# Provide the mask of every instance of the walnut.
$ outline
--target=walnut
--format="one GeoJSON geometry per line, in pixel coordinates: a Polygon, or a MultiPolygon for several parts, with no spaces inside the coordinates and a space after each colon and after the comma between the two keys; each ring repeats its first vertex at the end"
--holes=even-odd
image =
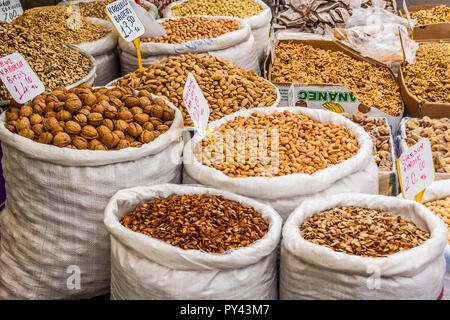
{"type": "Polygon", "coordinates": [[[124,102],[125,102],[125,105],[129,107],[135,107],[140,106],[140,102],[139,98],[131,96],[129,97],[127,97],[124,102]]]}
{"type": "Polygon", "coordinates": [[[39,135],[38,142],[46,144],[51,144],[53,141],[53,135],[51,133],[47,132],[44,132],[39,135]]]}
{"type": "Polygon", "coordinates": [[[102,114],[96,112],[92,112],[94,113],[90,113],[87,117],[87,120],[89,125],[98,126],[102,122],[103,118],[102,114]]]}
{"type": "Polygon", "coordinates": [[[89,140],[95,139],[98,137],[98,133],[94,126],[90,125],[87,125],[83,127],[81,132],[81,136],[89,140]]]}
{"type": "Polygon", "coordinates": [[[67,133],[63,132],[60,132],[55,135],[53,140],[53,144],[58,147],[64,147],[70,144],[71,143],[71,139],[69,135],[67,133]]]}
{"type": "Polygon", "coordinates": [[[121,140],[120,140],[116,147],[117,150],[124,149],[124,148],[128,148],[130,145],[130,144],[127,140],[123,139],[121,140]]]}
{"type": "Polygon", "coordinates": [[[115,124],[115,130],[119,130],[123,132],[126,132],[128,128],[129,124],[124,120],[116,120],[114,124],[115,124]]]}
{"type": "Polygon", "coordinates": [[[29,129],[23,129],[19,131],[19,135],[20,135],[29,139],[34,139],[35,134],[33,130],[29,129]]]}
{"type": "Polygon", "coordinates": [[[155,139],[155,135],[151,132],[147,130],[144,130],[141,134],[139,139],[143,144],[148,143],[154,140],[155,139]]]}
{"type": "Polygon", "coordinates": [[[78,135],[81,131],[82,128],[78,122],[72,120],[65,122],[64,130],[70,135],[78,135]]]}
{"type": "Polygon", "coordinates": [[[129,126],[127,132],[132,136],[136,138],[138,138],[141,134],[143,130],[141,126],[137,123],[135,122],[131,122],[129,126]]]}
{"type": "Polygon", "coordinates": [[[74,98],[70,98],[66,100],[65,105],[66,110],[72,113],[75,113],[79,111],[82,107],[82,103],[80,99],[75,95],[75,97],[74,98]]]}
{"type": "Polygon", "coordinates": [[[33,111],[33,110],[30,106],[24,105],[23,105],[20,110],[20,116],[23,117],[30,117],[32,115],[33,111]]]}
{"type": "Polygon", "coordinates": [[[72,139],[72,145],[76,147],[78,149],[88,149],[88,140],[82,137],[78,136],[77,136],[72,139]]]}
{"type": "Polygon", "coordinates": [[[143,125],[148,122],[149,122],[150,116],[148,114],[141,112],[143,113],[136,113],[134,116],[134,120],[141,125],[143,125]]]}

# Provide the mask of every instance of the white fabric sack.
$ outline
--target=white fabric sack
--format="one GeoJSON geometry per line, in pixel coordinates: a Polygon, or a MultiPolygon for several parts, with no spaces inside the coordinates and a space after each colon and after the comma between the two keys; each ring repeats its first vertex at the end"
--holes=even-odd
{"type": "MultiPolygon", "coordinates": [[[[254,39],[256,47],[256,53],[260,64],[264,61],[267,47],[268,42],[269,44],[270,29],[272,17],[272,13],[270,8],[261,0],[253,0],[262,6],[263,10],[258,14],[251,17],[242,19],[250,26],[254,39]]],[[[172,13],[172,9],[177,3],[172,3],[162,11],[165,18],[173,17],[172,13]]],[[[185,0],[181,1],[177,1],[179,5],[190,0],[185,0]]]]}
{"type": "Polygon", "coordinates": [[[378,193],[378,169],[372,155],[372,142],[370,137],[363,128],[357,125],[350,120],[334,112],[323,110],[295,107],[284,107],[282,108],[262,108],[241,110],[209,124],[210,131],[219,126],[239,116],[249,116],[254,112],[269,114],[287,110],[294,113],[301,113],[316,121],[324,123],[333,123],[341,125],[353,132],[359,144],[360,148],[356,155],[341,163],[319,171],[311,175],[302,173],[273,177],[232,178],[220,171],[202,164],[197,159],[193,154],[194,147],[203,137],[197,134],[185,146],[183,157],[184,170],[183,175],[183,183],[187,184],[196,183],[223,189],[246,196],[270,205],[286,220],[288,215],[307,198],[331,195],[338,193],[349,192],[378,193]]]}
{"type": "MultiPolygon", "coordinates": [[[[227,60],[235,62],[236,65],[244,67],[247,70],[253,70],[260,76],[260,70],[256,53],[255,42],[248,24],[243,20],[231,17],[216,17],[219,18],[233,20],[238,20],[241,26],[239,30],[234,31],[215,38],[210,38],[190,41],[180,44],[155,43],[151,42],[141,42],[140,46],[143,64],[145,68],[171,56],[176,56],[188,53],[211,55],[227,60]]],[[[135,47],[132,42],[127,43],[120,37],[119,42],[121,66],[123,75],[137,70],[139,66],[135,47]]],[[[168,19],[160,19],[156,21],[160,23],[168,19]]],[[[171,19],[184,19],[176,17],[171,19]]]]}
{"type": "Polygon", "coordinates": [[[106,84],[120,75],[119,61],[116,46],[117,48],[118,34],[111,22],[101,19],[90,17],[86,19],[109,30],[108,34],[103,38],[90,42],[85,42],[74,45],[84,51],[87,52],[93,56],[96,62],[97,68],[97,75],[94,82],[94,86],[100,86],[106,84]]]}
{"type": "Polygon", "coordinates": [[[341,194],[317,200],[306,201],[290,215],[283,228],[280,263],[280,300],[311,299],[437,299],[442,291],[445,268],[444,249],[447,242],[447,229],[443,221],[417,202],[379,195],[355,194],[341,194]],[[431,233],[431,237],[420,246],[381,258],[363,257],[334,251],[330,248],[312,243],[302,238],[300,228],[305,219],[316,213],[340,206],[357,206],[380,210],[412,221],[421,229],[431,233]]]}
{"type": "Polygon", "coordinates": [[[270,207],[249,199],[225,191],[199,186],[165,184],[146,187],[138,187],[117,192],[106,206],[104,223],[111,236],[111,299],[165,299],[169,300],[178,299],[200,300],[207,299],[231,299],[256,300],[277,299],[276,249],[279,243],[282,223],[280,216],[270,207]],[[207,253],[199,250],[184,250],[143,234],[135,232],[121,225],[119,220],[137,206],[154,199],[167,197],[171,195],[189,193],[211,195],[223,195],[226,199],[236,201],[256,209],[269,225],[269,232],[261,239],[256,241],[247,247],[233,249],[222,254],[207,253]]]}
{"type": "MultiPolygon", "coordinates": [[[[118,190],[135,186],[170,182],[179,183],[181,174],[181,157],[183,145],[181,137],[183,125],[181,112],[176,110],[174,122],[170,129],[152,142],[144,145],[140,148],[128,148],[116,151],[73,150],[38,143],[8,131],[4,126],[5,114],[0,116],[0,136],[3,152],[2,166],[6,184],[7,198],[6,207],[0,217],[0,299],[55,299],[88,298],[108,293],[110,281],[110,243],[103,222],[104,210],[109,200],[118,190]],[[78,271],[81,272],[79,286],[72,276],[78,271]]],[[[172,104],[168,103],[172,109],[176,109],[172,104]]]]}

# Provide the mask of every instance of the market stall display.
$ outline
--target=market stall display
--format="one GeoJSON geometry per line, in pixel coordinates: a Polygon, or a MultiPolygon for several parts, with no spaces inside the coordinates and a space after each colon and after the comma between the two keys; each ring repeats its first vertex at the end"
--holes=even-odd
{"type": "MultiPolygon", "coordinates": [[[[450,24],[450,7],[446,5],[438,5],[428,8],[421,9],[415,10],[410,10],[414,8],[409,8],[410,15],[412,19],[417,19],[417,26],[421,26],[429,24],[442,23],[446,22],[450,24]]],[[[406,13],[402,9],[402,14],[406,19],[406,13]]]]}
{"type": "Polygon", "coordinates": [[[196,79],[210,107],[210,121],[217,120],[224,116],[244,108],[267,107],[276,106],[279,99],[277,89],[270,83],[257,75],[253,72],[237,66],[233,63],[216,57],[197,54],[187,54],[173,57],[162,60],[149,67],[145,68],[142,74],[137,71],[127,75],[112,84],[113,86],[128,87],[138,90],[144,89],[159,96],[165,97],[181,110],[185,125],[192,127],[193,123],[182,100],[182,96],[188,73],[192,73],[196,79]]]}
{"type": "MultiPolygon", "coordinates": [[[[0,298],[5,299],[60,299],[89,298],[108,293],[110,282],[110,252],[109,237],[103,223],[104,208],[109,200],[118,190],[135,186],[170,182],[179,183],[181,175],[181,160],[183,144],[181,137],[183,122],[181,114],[171,103],[164,101],[175,115],[171,127],[152,141],[145,143],[139,148],[129,147],[117,151],[94,147],[89,150],[80,150],[41,143],[11,132],[4,126],[7,120],[5,113],[0,116],[0,135],[3,153],[2,166],[7,188],[7,203],[0,217],[1,248],[0,263],[0,298]],[[74,290],[67,283],[69,266],[77,266],[82,273],[82,283],[80,289],[74,290]]],[[[69,130],[70,134],[61,131],[55,135],[52,142],[62,146],[70,140],[72,145],[91,144],[95,141],[97,145],[103,144],[97,139],[98,135],[106,146],[113,147],[119,132],[110,133],[105,124],[93,129],[98,123],[102,103],[93,105],[86,118],[76,110],[82,108],[87,111],[91,95],[86,95],[82,102],[67,93],[68,99],[61,103],[55,103],[55,95],[48,94],[44,103],[40,101],[32,106],[37,110],[42,106],[61,108],[55,116],[67,119],[63,129],[55,118],[42,122],[45,129],[55,126],[60,130],[69,130]],[[80,138],[76,133],[87,118],[88,123],[83,127],[80,138]],[[69,115],[78,120],[68,120],[69,115]]],[[[119,103],[117,96],[121,93],[127,94],[127,89],[100,90],[96,92],[103,101],[119,103]]],[[[136,95],[128,97],[121,104],[132,110],[138,110],[136,95]]],[[[116,115],[126,121],[130,121],[130,111],[119,108],[116,115]]],[[[21,107],[19,111],[19,120],[28,119],[29,109],[21,107]]],[[[87,86],[71,90],[81,95],[87,86]]],[[[104,115],[116,112],[105,106],[104,115]]],[[[137,101],[145,101],[147,107],[149,98],[145,99],[141,97],[137,101]]],[[[151,96],[155,105],[161,100],[151,96]]],[[[135,112],[135,120],[139,122],[138,115],[144,113],[135,112]]],[[[146,139],[145,130],[139,137],[146,139]]],[[[131,135],[132,121],[127,132],[131,135]]],[[[139,128],[136,122],[132,130],[139,128]]],[[[39,119],[34,114],[31,119],[39,119]]]]}
{"type": "Polygon", "coordinates": [[[224,191],[198,186],[164,185],[140,187],[119,191],[110,201],[105,210],[105,225],[111,235],[111,299],[246,299],[253,300],[277,298],[276,259],[282,224],[280,216],[270,207],[253,200],[224,191]],[[156,228],[156,232],[146,232],[146,225],[156,228]],[[144,225],[136,228],[140,221],[144,221],[144,225]],[[171,215],[165,218],[165,213],[171,215]]]}
{"type": "MultiPolygon", "coordinates": [[[[31,32],[25,28],[0,21],[0,56],[2,57],[18,51],[25,58],[39,78],[43,83],[49,92],[59,86],[71,87],[79,85],[85,82],[92,83],[96,69],[95,63],[90,55],[79,50],[71,46],[65,45],[36,33],[31,32]]],[[[9,100],[11,97],[3,83],[0,83],[0,101],[9,100]]]]}
{"type": "Polygon", "coordinates": [[[285,219],[301,202],[309,198],[351,191],[378,194],[378,171],[372,155],[372,144],[371,139],[364,129],[345,118],[331,111],[327,111],[293,107],[294,108],[263,108],[244,110],[231,114],[209,124],[213,140],[212,146],[206,143],[207,136],[195,135],[193,139],[186,144],[183,154],[184,159],[183,184],[195,183],[219,188],[249,197],[270,205],[285,219]]]}
{"type": "Polygon", "coordinates": [[[170,17],[199,15],[222,16],[228,16],[240,18],[244,20],[249,25],[256,44],[256,51],[260,64],[264,59],[267,47],[269,41],[269,37],[272,13],[269,7],[262,0],[230,0],[226,1],[206,0],[182,0],[168,6],[164,11],[164,17],[168,18],[170,17]]]}
{"type": "Polygon", "coordinates": [[[333,196],[306,201],[290,215],[283,228],[280,264],[280,299],[436,299],[442,294],[445,269],[444,251],[447,244],[447,228],[441,219],[417,202],[377,195],[349,194],[342,194],[333,196]]]}
{"type": "MultiPolygon", "coordinates": [[[[227,17],[180,17],[182,18],[161,19],[156,21],[166,30],[166,34],[160,37],[148,38],[142,38],[140,46],[142,61],[144,67],[151,66],[157,62],[170,57],[188,53],[200,54],[204,54],[218,57],[229,61],[233,61],[236,65],[241,66],[248,70],[254,70],[259,76],[260,72],[256,51],[255,42],[250,28],[246,22],[239,19],[227,17]]],[[[127,43],[121,39],[119,39],[121,66],[122,74],[127,74],[138,69],[138,61],[135,46],[131,43],[127,43]]]]}

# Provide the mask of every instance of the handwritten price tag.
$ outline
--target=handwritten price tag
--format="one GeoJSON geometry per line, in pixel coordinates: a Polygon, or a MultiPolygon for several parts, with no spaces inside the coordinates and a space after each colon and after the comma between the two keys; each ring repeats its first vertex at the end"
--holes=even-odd
{"type": "Polygon", "coordinates": [[[210,111],[209,106],[194,76],[189,72],[186,82],[183,93],[183,100],[192,120],[197,131],[202,135],[206,132],[209,119],[210,111]]]}
{"type": "Polygon", "coordinates": [[[23,9],[21,5],[20,0],[0,0],[0,20],[3,21],[9,22],[13,20],[23,14],[23,9]]]}
{"type": "Polygon", "coordinates": [[[432,155],[431,145],[429,140],[425,138],[421,140],[413,146],[407,149],[397,160],[397,167],[401,189],[404,198],[409,199],[413,199],[423,191],[428,186],[434,181],[434,169],[432,155]]]}
{"type": "Polygon", "coordinates": [[[25,59],[18,53],[16,52],[7,56],[0,58],[0,78],[15,101],[21,104],[23,104],[45,91],[45,87],[31,68],[25,59]]]}
{"type": "Polygon", "coordinates": [[[126,42],[131,42],[144,34],[145,30],[144,26],[131,6],[128,0],[118,0],[106,6],[105,10],[109,18],[122,38],[126,42]]]}

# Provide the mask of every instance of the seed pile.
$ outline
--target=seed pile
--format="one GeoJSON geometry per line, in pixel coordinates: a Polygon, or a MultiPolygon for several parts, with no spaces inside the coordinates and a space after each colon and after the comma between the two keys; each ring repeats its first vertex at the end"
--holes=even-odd
{"type": "MultiPolygon", "coordinates": [[[[438,23],[450,22],[450,7],[446,5],[441,5],[435,7],[431,9],[421,10],[410,13],[412,19],[417,19],[417,24],[418,26],[422,25],[438,23]]],[[[403,14],[404,18],[406,18],[406,14],[403,14]]]]}
{"type": "Polygon", "coordinates": [[[423,204],[427,207],[434,213],[440,216],[446,224],[448,228],[449,234],[448,240],[448,244],[450,244],[450,197],[446,197],[446,198],[425,203],[423,204]]]}
{"type": "Polygon", "coordinates": [[[214,18],[198,17],[185,17],[187,18],[175,19],[170,19],[161,23],[162,27],[166,30],[166,34],[160,37],[148,38],[143,38],[142,42],[150,42],[174,44],[180,44],[188,41],[208,38],[212,39],[227,33],[235,31],[240,29],[240,23],[235,20],[214,18]]]}
{"type": "Polygon", "coordinates": [[[159,96],[163,97],[170,101],[182,111],[185,126],[193,126],[193,123],[183,101],[183,92],[188,73],[192,73],[208,102],[210,109],[210,121],[218,120],[224,116],[242,109],[258,108],[271,106],[275,103],[277,96],[276,88],[270,83],[254,73],[218,57],[198,54],[187,54],[179,56],[173,56],[160,61],[149,67],[145,68],[141,76],[138,70],[125,76],[113,84],[114,86],[129,87],[138,90],[144,89],[159,96]]]}
{"type": "Polygon", "coordinates": [[[127,228],[160,240],[185,250],[200,250],[210,253],[222,253],[234,248],[245,247],[262,238],[268,231],[268,225],[254,208],[215,195],[209,196],[192,194],[175,195],[162,199],[156,199],[137,207],[121,219],[120,223],[127,228]]]}
{"type": "Polygon", "coordinates": [[[421,119],[410,119],[406,124],[406,143],[409,148],[424,138],[428,138],[431,144],[433,159],[435,171],[439,173],[450,173],[450,119],[446,118],[436,119],[431,119],[426,116],[421,119]]]}
{"type": "Polygon", "coordinates": [[[420,229],[411,221],[377,210],[363,208],[351,206],[335,208],[315,214],[307,218],[300,227],[301,232],[304,239],[319,245],[325,246],[339,252],[367,257],[385,257],[400,251],[410,249],[419,246],[425,241],[430,238],[430,234],[420,229]]]}
{"type": "Polygon", "coordinates": [[[74,11],[70,12],[70,9],[62,6],[46,6],[33,8],[25,11],[23,15],[14,20],[12,24],[23,26],[36,33],[45,35],[57,41],[73,44],[78,44],[84,42],[89,42],[97,40],[103,37],[108,33],[107,29],[99,25],[94,24],[78,14],[74,11]]]}
{"type": "Polygon", "coordinates": [[[6,114],[6,128],[12,132],[41,143],[76,149],[103,150],[118,150],[130,147],[140,147],[144,144],[152,141],[169,129],[173,122],[175,110],[167,106],[161,98],[152,98],[151,94],[143,90],[137,96],[131,89],[117,88],[113,89],[101,88],[92,89],[90,85],[85,84],[73,89],[57,88],[49,94],[40,95],[33,99],[31,106],[12,104],[6,114]]]}
{"type": "Polygon", "coordinates": [[[292,41],[280,41],[275,50],[275,57],[271,72],[271,81],[275,83],[295,83],[318,84],[340,84],[344,86],[361,102],[370,107],[374,107],[388,114],[395,116],[399,116],[403,108],[399,88],[394,78],[387,68],[372,65],[364,61],[358,61],[338,51],[324,50],[300,43],[292,41]]]}
{"type": "Polygon", "coordinates": [[[211,146],[209,138],[205,138],[194,151],[197,158],[203,164],[221,171],[231,177],[279,176],[297,173],[312,174],[320,170],[342,162],[354,156],[360,148],[352,132],[340,125],[320,123],[312,120],[303,114],[286,112],[269,114],[254,113],[249,117],[237,117],[233,120],[222,125],[213,131],[213,142],[211,146]]]}
{"type": "MultiPolygon", "coordinates": [[[[60,86],[67,86],[79,81],[87,75],[92,67],[88,58],[76,50],[68,47],[51,39],[48,39],[42,35],[31,32],[25,28],[0,21],[0,56],[2,57],[17,52],[22,55],[43,83],[48,91],[60,86]]],[[[8,100],[12,98],[4,85],[0,80],[0,100],[8,100]]]]}
{"type": "Polygon", "coordinates": [[[212,16],[230,16],[242,18],[247,18],[259,14],[264,8],[253,0],[229,0],[225,1],[221,0],[189,0],[179,5],[179,9],[176,5],[172,7],[172,14],[175,16],[209,15],[212,16]]]}
{"type": "Polygon", "coordinates": [[[450,103],[450,43],[425,43],[420,45],[416,55],[416,62],[408,64],[403,68],[405,83],[409,91],[421,101],[441,103],[450,103]]]}

